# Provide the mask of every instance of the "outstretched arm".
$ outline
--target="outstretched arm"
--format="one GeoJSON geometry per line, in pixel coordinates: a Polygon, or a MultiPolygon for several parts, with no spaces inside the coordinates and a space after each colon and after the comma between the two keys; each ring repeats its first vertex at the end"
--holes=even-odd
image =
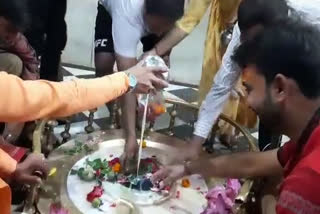
{"type": "Polygon", "coordinates": [[[158,56],[163,56],[166,54],[192,32],[193,30],[199,23],[209,7],[212,0],[191,0],[187,9],[185,12],[184,16],[176,23],[176,27],[175,27],[169,32],[165,35],[163,39],[162,39],[156,44],[155,48],[150,51],[151,54],[160,55],[158,56]]]}
{"type": "Polygon", "coordinates": [[[233,31],[232,39],[223,57],[221,65],[215,77],[211,88],[205,99],[202,104],[199,111],[198,119],[195,125],[195,130],[194,132],[188,148],[181,157],[182,160],[196,159],[200,153],[202,149],[202,145],[205,141],[211,131],[213,126],[217,120],[223,109],[223,108],[229,97],[233,88],[240,77],[241,73],[236,64],[232,61],[231,57],[235,48],[240,44],[240,31],[238,25],[236,24],[233,31]]]}
{"type": "Polygon", "coordinates": [[[240,153],[229,155],[220,156],[215,158],[209,159],[200,159],[186,163],[185,165],[177,165],[169,166],[165,167],[154,174],[153,178],[153,182],[163,180],[165,185],[169,184],[182,177],[186,175],[193,174],[200,174],[206,177],[239,178],[247,178],[264,176],[275,175],[280,175],[282,172],[282,167],[278,159],[277,154],[278,150],[271,150],[273,151],[261,152],[250,152],[240,153]]]}
{"type": "Polygon", "coordinates": [[[72,81],[59,83],[41,80],[35,81],[24,81],[17,77],[1,71],[0,76],[0,102],[2,103],[0,106],[0,122],[19,122],[35,120],[40,118],[49,117],[47,118],[59,117],[63,117],[99,106],[124,94],[128,89],[128,78],[126,74],[122,72],[100,78],[85,80],[80,79],[72,81]]]}

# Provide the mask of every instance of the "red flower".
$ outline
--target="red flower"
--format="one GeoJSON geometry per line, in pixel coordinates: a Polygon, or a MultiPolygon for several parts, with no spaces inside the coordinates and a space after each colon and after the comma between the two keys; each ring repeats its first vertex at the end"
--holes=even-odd
{"type": "Polygon", "coordinates": [[[103,188],[100,186],[95,186],[91,192],[87,195],[87,201],[91,202],[96,198],[100,198],[103,194],[103,188]]]}
{"type": "Polygon", "coordinates": [[[120,163],[120,159],[119,158],[115,158],[111,160],[108,162],[109,167],[110,166],[111,167],[117,163],[121,164],[120,163]]]}
{"type": "Polygon", "coordinates": [[[98,178],[101,174],[101,169],[97,169],[99,170],[96,170],[96,175],[98,178]]]}
{"type": "Polygon", "coordinates": [[[171,187],[169,186],[165,186],[164,190],[169,191],[170,191],[171,187]]]}
{"type": "Polygon", "coordinates": [[[153,163],[153,159],[151,158],[147,158],[143,160],[147,163],[153,163]]]}
{"type": "Polygon", "coordinates": [[[69,214],[68,210],[60,206],[62,205],[58,204],[52,204],[50,205],[50,209],[49,213],[52,214],[69,214]]]}

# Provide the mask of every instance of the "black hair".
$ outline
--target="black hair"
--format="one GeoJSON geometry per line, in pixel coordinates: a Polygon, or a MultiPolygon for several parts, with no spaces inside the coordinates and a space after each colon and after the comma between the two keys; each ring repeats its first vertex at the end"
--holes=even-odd
{"type": "Polygon", "coordinates": [[[0,17],[3,17],[7,20],[16,28],[20,30],[24,30],[27,26],[28,22],[28,17],[29,19],[27,12],[26,0],[0,0],[0,17]]]}
{"type": "Polygon", "coordinates": [[[299,19],[294,19],[288,18],[279,22],[279,23],[260,32],[251,39],[244,42],[236,49],[232,58],[242,69],[249,65],[253,65],[256,66],[258,72],[264,76],[268,86],[272,82],[277,74],[282,74],[287,77],[293,79],[297,84],[304,95],[311,99],[320,97],[320,32],[317,27],[306,23],[299,19]]]}
{"type": "Polygon", "coordinates": [[[184,0],[145,0],[145,3],[146,13],[152,15],[156,15],[168,18],[173,21],[175,21],[179,19],[183,16],[184,12],[184,0]]]}
{"type": "Polygon", "coordinates": [[[264,27],[270,26],[277,23],[278,20],[288,17],[289,7],[287,4],[286,0],[244,0],[239,4],[238,15],[238,24],[241,32],[245,32],[252,27],[257,25],[261,25],[264,27]]]}

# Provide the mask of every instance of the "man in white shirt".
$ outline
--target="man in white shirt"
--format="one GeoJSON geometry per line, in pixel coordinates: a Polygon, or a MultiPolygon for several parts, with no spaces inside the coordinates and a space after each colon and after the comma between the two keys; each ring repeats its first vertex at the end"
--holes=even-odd
{"type": "MultiPolygon", "coordinates": [[[[195,126],[194,134],[189,146],[178,159],[183,160],[196,158],[201,150],[201,146],[209,135],[212,127],[221,113],[223,108],[238,80],[241,74],[240,70],[237,66],[231,59],[231,57],[234,51],[241,43],[241,39],[245,39],[259,27],[262,27],[278,23],[277,20],[283,17],[287,17],[289,13],[298,15],[309,22],[317,24],[320,26],[320,0],[308,1],[310,0],[281,0],[243,0],[238,11],[238,23],[234,26],[232,38],[223,57],[221,66],[214,79],[213,85],[201,107],[199,113],[198,120],[195,126]],[[240,25],[242,29],[239,28],[240,25]]],[[[150,54],[156,54],[161,55],[169,49],[170,49],[180,42],[186,36],[180,31],[175,28],[164,38],[156,45],[157,48],[150,51],[150,54]]],[[[260,150],[264,149],[265,145],[260,145],[260,150]]]]}
{"type": "MultiPolygon", "coordinates": [[[[112,73],[115,61],[119,70],[125,70],[133,66],[137,63],[137,46],[141,39],[144,47],[144,51],[150,50],[163,34],[173,28],[176,21],[183,16],[184,10],[184,0],[99,0],[98,7],[98,12],[96,20],[95,37],[95,54],[96,76],[103,76],[112,73]]],[[[123,97],[121,101],[122,115],[122,127],[126,132],[126,145],[125,154],[130,158],[134,157],[138,148],[136,138],[136,96],[129,94],[123,97]]]]}

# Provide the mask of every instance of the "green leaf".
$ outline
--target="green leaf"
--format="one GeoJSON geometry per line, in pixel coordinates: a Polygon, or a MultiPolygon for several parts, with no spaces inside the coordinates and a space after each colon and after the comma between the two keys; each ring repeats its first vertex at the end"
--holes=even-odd
{"type": "Polygon", "coordinates": [[[78,175],[80,178],[81,179],[85,181],[93,181],[95,178],[95,173],[91,171],[93,170],[89,169],[91,170],[83,169],[84,170],[79,169],[78,174],[78,175]]]}
{"type": "Polygon", "coordinates": [[[95,170],[101,169],[103,165],[101,159],[96,159],[92,161],[89,161],[88,164],[90,166],[95,170]]]}
{"type": "Polygon", "coordinates": [[[92,206],[95,208],[97,208],[101,206],[102,204],[102,200],[99,198],[95,198],[92,202],[92,206]]]}
{"type": "Polygon", "coordinates": [[[108,162],[105,158],[102,163],[102,165],[101,169],[107,169],[111,170],[109,166],[109,160],[108,162]]]}
{"type": "Polygon", "coordinates": [[[81,178],[83,174],[84,170],[84,168],[80,168],[77,172],[78,176],[81,178]]]}
{"type": "Polygon", "coordinates": [[[71,175],[76,175],[78,172],[79,171],[75,169],[71,169],[70,174],[71,175]]]}
{"type": "Polygon", "coordinates": [[[110,168],[106,168],[101,170],[101,174],[104,176],[107,176],[111,170],[110,168]]]}
{"type": "Polygon", "coordinates": [[[147,173],[151,173],[152,171],[152,164],[149,164],[147,167],[147,173]]]}

